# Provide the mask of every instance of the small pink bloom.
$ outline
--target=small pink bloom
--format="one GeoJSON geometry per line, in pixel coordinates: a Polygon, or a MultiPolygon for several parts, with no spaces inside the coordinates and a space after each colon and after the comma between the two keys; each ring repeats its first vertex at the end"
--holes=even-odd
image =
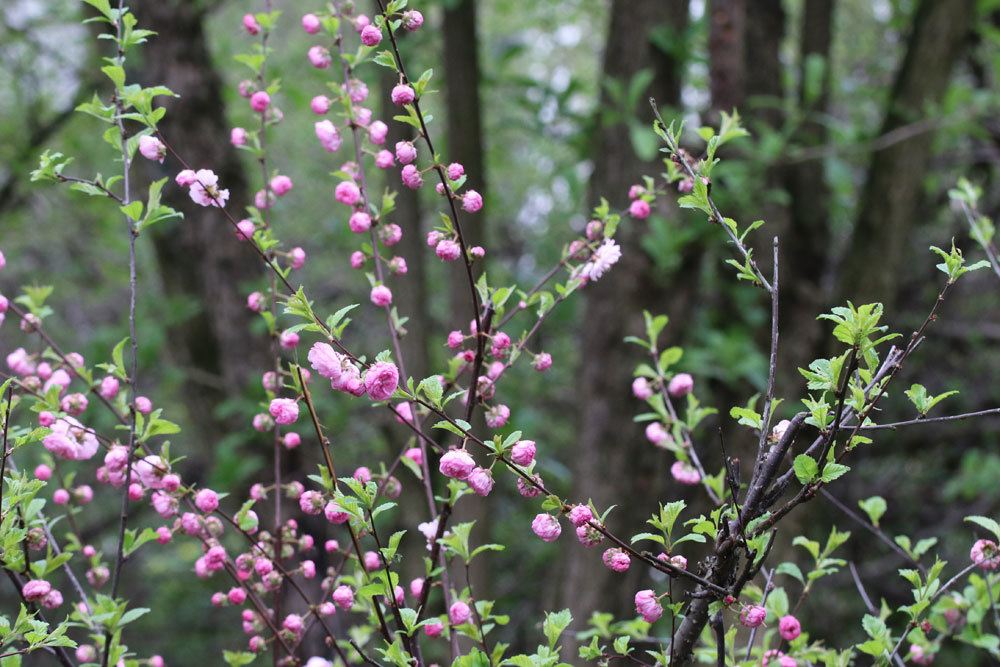
{"type": "Polygon", "coordinates": [[[630,204],[629,211],[630,215],[634,218],[641,220],[648,218],[651,212],[651,208],[648,202],[642,199],[636,199],[630,204]]]}
{"type": "Polygon", "coordinates": [[[370,398],[375,401],[381,401],[388,400],[395,391],[398,385],[399,375],[397,367],[389,362],[376,362],[367,371],[364,378],[365,388],[370,398]]]}
{"type": "Polygon", "coordinates": [[[335,193],[335,197],[338,202],[350,206],[354,206],[361,198],[361,192],[357,185],[351,181],[343,181],[336,186],[335,193]]]}
{"type": "Polygon", "coordinates": [[[672,377],[668,385],[668,393],[674,398],[682,397],[688,394],[692,391],[694,383],[693,377],[689,374],[685,373],[680,373],[672,377]]]}
{"type": "Polygon", "coordinates": [[[147,397],[143,396],[137,396],[135,402],[136,410],[142,414],[147,415],[152,411],[152,404],[151,400],[147,397]]]}
{"type": "Polygon", "coordinates": [[[765,607],[758,605],[750,605],[743,608],[740,614],[740,621],[743,626],[750,628],[755,628],[761,626],[765,621],[767,613],[765,607]]]}
{"type": "Polygon", "coordinates": [[[671,467],[671,474],[675,480],[684,485],[693,486],[699,484],[701,480],[700,473],[694,467],[687,463],[679,460],[674,462],[671,467]]]}
{"type": "Polygon", "coordinates": [[[252,311],[260,313],[264,311],[266,304],[266,300],[262,292],[256,291],[247,296],[247,307],[252,311]]]}
{"type": "Polygon", "coordinates": [[[779,621],[779,632],[782,638],[790,642],[796,639],[801,633],[801,626],[799,621],[793,615],[784,615],[779,621]]]}
{"type": "Polygon", "coordinates": [[[119,393],[120,385],[118,379],[112,376],[105,376],[102,380],[99,387],[99,394],[101,397],[109,400],[114,398],[119,393]]]}
{"type": "Polygon", "coordinates": [[[293,189],[293,184],[292,179],[285,175],[277,175],[270,180],[270,189],[275,195],[279,197],[283,196],[293,189]]]}
{"type": "Polygon", "coordinates": [[[317,45],[310,48],[307,54],[309,60],[313,67],[320,69],[325,69],[329,67],[332,62],[332,58],[329,50],[322,46],[317,45]]]}
{"type": "Polygon", "coordinates": [[[321,20],[314,14],[309,13],[302,15],[301,24],[305,32],[309,34],[316,34],[321,29],[321,20]]]}
{"type": "Polygon", "coordinates": [[[314,127],[315,133],[321,144],[327,152],[336,152],[342,146],[342,139],[335,125],[329,119],[315,122],[314,127]]]}
{"type": "Polygon", "coordinates": [[[369,24],[362,29],[361,34],[361,40],[364,45],[370,47],[376,46],[381,42],[383,37],[381,31],[376,26],[369,24]]]}
{"type": "Polygon", "coordinates": [[[283,331],[279,337],[279,343],[282,348],[290,350],[295,348],[299,344],[300,338],[298,333],[291,331],[283,331]]]}
{"type": "Polygon", "coordinates": [[[575,527],[579,527],[585,525],[594,520],[593,514],[590,508],[586,505],[575,505],[569,512],[568,515],[569,520],[575,527]]]}
{"type": "Polygon", "coordinates": [[[506,424],[510,416],[510,411],[509,407],[503,404],[498,404],[490,408],[485,415],[487,426],[492,429],[500,429],[506,424]]]}
{"type": "Polygon", "coordinates": [[[494,485],[492,474],[487,468],[476,467],[465,480],[477,495],[484,496],[488,496],[492,490],[494,485]]]}
{"type": "Polygon", "coordinates": [[[277,424],[284,425],[293,423],[298,419],[299,413],[299,408],[297,403],[294,399],[282,398],[275,398],[270,403],[269,408],[269,412],[277,424]]]}
{"type": "Polygon", "coordinates": [[[423,24],[424,18],[421,12],[417,10],[408,10],[403,13],[403,25],[405,29],[412,32],[420,28],[423,24]]]}
{"type": "Polygon", "coordinates": [[[404,84],[398,84],[393,89],[391,93],[391,99],[393,103],[399,106],[407,105],[413,102],[415,98],[415,92],[411,86],[404,84]]]}
{"type": "Polygon", "coordinates": [[[476,467],[474,459],[468,453],[463,450],[451,450],[442,456],[439,463],[439,469],[441,473],[447,477],[462,480],[466,480],[476,467]]]}
{"type": "Polygon", "coordinates": [[[205,513],[212,513],[218,508],[219,504],[218,496],[215,491],[205,488],[207,489],[202,489],[196,494],[195,503],[199,510],[205,513]]]}
{"type": "Polygon", "coordinates": [[[409,141],[401,141],[396,143],[395,148],[395,156],[400,164],[405,165],[412,163],[417,158],[417,150],[413,143],[409,141]]]}
{"type": "Polygon", "coordinates": [[[282,440],[283,444],[287,449],[291,450],[297,448],[301,443],[301,437],[298,433],[294,432],[289,432],[284,435],[282,440]]]}
{"type": "Polygon", "coordinates": [[[466,212],[475,213],[482,209],[483,205],[483,199],[481,194],[474,190],[468,190],[462,197],[462,207],[466,212]]]}
{"type": "Polygon", "coordinates": [[[375,165],[380,169],[387,169],[393,167],[395,164],[395,159],[392,152],[384,149],[377,153],[375,160],[375,165]]]}
{"type": "Polygon", "coordinates": [[[561,526],[558,519],[547,513],[540,513],[534,519],[532,523],[532,530],[539,538],[546,542],[553,542],[560,536],[561,530],[561,526]]]}
{"type": "Polygon", "coordinates": [[[641,400],[647,400],[653,396],[653,389],[646,377],[637,377],[632,384],[632,392],[635,397],[641,400]]]}
{"type": "Polygon", "coordinates": [[[409,164],[404,167],[401,172],[401,178],[404,185],[409,188],[415,190],[420,188],[423,183],[422,175],[415,165],[409,164]]]}
{"type": "Polygon", "coordinates": [[[23,585],[22,590],[22,596],[29,602],[40,600],[50,593],[52,587],[49,582],[42,580],[34,579],[36,580],[30,580],[23,585]]]}
{"type": "Polygon", "coordinates": [[[366,212],[357,210],[350,216],[349,223],[349,227],[352,232],[360,234],[367,232],[370,230],[372,223],[371,216],[366,212]]]}
{"type": "Polygon", "coordinates": [[[254,15],[248,13],[243,16],[242,22],[244,27],[248,34],[254,36],[259,34],[261,30],[261,27],[254,15]]]}
{"type": "Polygon", "coordinates": [[[265,91],[257,91],[250,96],[250,103],[251,107],[255,112],[262,113],[267,110],[271,102],[269,94],[265,91]]]}
{"type": "Polygon", "coordinates": [[[539,372],[545,372],[551,367],[553,362],[552,357],[548,352],[542,352],[535,356],[532,364],[534,369],[539,372]]]}
{"type": "Polygon", "coordinates": [[[354,600],[354,591],[348,586],[344,585],[340,585],[333,591],[332,598],[337,606],[346,611],[352,607],[354,600]]]}
{"type": "Polygon", "coordinates": [[[460,245],[457,241],[450,239],[444,239],[437,243],[435,250],[436,255],[443,261],[456,261],[461,255],[461,249],[460,245]]]}
{"type": "Polygon", "coordinates": [[[379,307],[384,307],[390,305],[392,302],[392,293],[390,289],[383,285],[378,285],[373,287],[370,294],[370,299],[373,304],[379,307]]]}
{"type": "Polygon", "coordinates": [[[147,159],[161,163],[164,161],[167,151],[166,146],[157,138],[149,135],[145,135],[139,138],[139,152],[147,159]]]}
{"type": "Polygon", "coordinates": [[[350,516],[334,501],[329,501],[323,509],[324,516],[329,522],[337,525],[342,524],[349,520],[350,516]]]}
{"type": "Polygon", "coordinates": [[[641,615],[646,622],[652,623],[659,619],[663,612],[662,606],[652,590],[648,589],[637,592],[634,599],[636,612],[641,615]]]}
{"type": "Polygon", "coordinates": [[[468,604],[459,600],[452,604],[449,610],[449,619],[452,625],[461,625],[469,621],[472,615],[471,609],[468,604]]]}
{"type": "Polygon", "coordinates": [[[605,551],[602,558],[604,565],[609,569],[615,572],[620,573],[627,571],[629,569],[631,561],[629,555],[623,550],[619,548],[610,548],[605,551]]]}
{"type": "Polygon", "coordinates": [[[981,569],[987,571],[995,570],[1000,568],[1000,550],[994,541],[983,539],[975,541],[970,552],[970,560],[981,569]]]}
{"type": "Polygon", "coordinates": [[[241,241],[247,241],[252,239],[255,231],[255,225],[250,219],[242,219],[236,225],[237,229],[236,236],[241,241]]]}
{"type": "Polygon", "coordinates": [[[524,466],[530,465],[534,459],[536,454],[536,445],[534,441],[530,440],[520,440],[511,449],[510,457],[511,461],[517,465],[524,466]]]}
{"type": "Polygon", "coordinates": [[[660,446],[668,442],[672,439],[670,435],[665,428],[660,422],[652,422],[645,428],[645,437],[654,445],[660,446]]]}
{"type": "Polygon", "coordinates": [[[425,634],[429,637],[434,638],[439,637],[443,633],[444,627],[442,623],[438,621],[432,621],[424,625],[425,634]]]}
{"type": "Polygon", "coordinates": [[[323,95],[318,95],[313,97],[310,103],[310,107],[313,113],[317,115],[325,115],[329,110],[330,106],[330,102],[329,98],[323,95]]]}

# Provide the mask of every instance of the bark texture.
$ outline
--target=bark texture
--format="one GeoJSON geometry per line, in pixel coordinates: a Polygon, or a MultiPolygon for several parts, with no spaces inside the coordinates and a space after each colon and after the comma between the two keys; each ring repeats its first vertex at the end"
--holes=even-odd
{"type": "MultiPolygon", "coordinates": [[[[933,132],[923,131],[875,152],[872,157],[861,200],[852,242],[842,272],[841,297],[863,303],[875,300],[889,304],[893,301],[898,284],[898,275],[909,246],[907,242],[914,218],[920,210],[923,182],[930,166],[933,132]]],[[[884,135],[914,123],[928,120],[928,107],[940,101],[947,89],[952,69],[960,55],[973,20],[975,0],[922,0],[917,8],[905,55],[897,74],[880,134],[884,135]]]]}
{"type": "MultiPolygon", "coordinates": [[[[164,188],[164,202],[184,213],[185,219],[158,230],[152,237],[166,296],[202,306],[198,311],[169,329],[170,353],[192,378],[184,394],[187,408],[203,437],[215,438],[226,432],[224,424],[215,417],[216,408],[234,388],[244,387],[251,373],[268,365],[266,338],[250,334],[251,314],[245,306],[242,284],[261,277],[263,268],[251,250],[234,241],[230,223],[215,209],[196,206],[179,187],[164,188]]],[[[162,83],[181,96],[164,102],[168,112],[160,127],[176,151],[197,166],[210,165],[230,192],[229,209],[239,212],[248,200],[248,186],[238,155],[228,142],[229,128],[219,110],[225,108],[220,93],[223,83],[211,60],[204,30],[205,13],[195,3],[182,0],[164,0],[139,4],[134,8],[141,25],[154,25],[159,33],[144,47],[141,76],[145,82],[162,83]]],[[[175,175],[176,163],[169,158],[163,167],[144,160],[149,179],[175,175]]]]}
{"type": "MultiPolygon", "coordinates": [[[[620,500],[612,486],[629,479],[631,499],[612,513],[610,520],[617,529],[637,531],[662,495],[667,474],[662,453],[644,440],[641,426],[631,421],[637,406],[630,392],[631,372],[637,362],[636,349],[622,343],[624,337],[642,330],[642,309],[679,312],[687,309],[685,289],[667,290],[640,244],[646,223],[626,219],[615,236],[624,251],[620,263],[603,278],[585,289],[585,315],[581,342],[580,395],[581,417],[574,467],[575,498],[584,502],[589,495],[600,509],[620,500]]],[[[604,58],[604,77],[628,83],[639,70],[650,68],[656,73],[648,92],[664,107],[678,104],[680,92],[680,68],[674,58],[658,48],[647,38],[658,25],[671,24],[674,34],[681,34],[687,18],[687,0],[618,0],[612,4],[608,41],[604,58]]],[[[620,593],[630,587],[638,574],[610,574],[594,551],[580,548],[567,550],[563,597],[580,628],[594,610],[629,612],[632,602],[620,593]]],[[[590,186],[591,203],[605,195],[617,209],[627,207],[627,189],[645,173],[657,173],[656,165],[641,162],[634,152],[625,126],[600,120],[594,138],[594,171],[590,186]]],[[[645,94],[633,112],[644,120],[652,120],[645,94]]],[[[600,104],[606,108],[613,105],[606,92],[600,104]]]]}

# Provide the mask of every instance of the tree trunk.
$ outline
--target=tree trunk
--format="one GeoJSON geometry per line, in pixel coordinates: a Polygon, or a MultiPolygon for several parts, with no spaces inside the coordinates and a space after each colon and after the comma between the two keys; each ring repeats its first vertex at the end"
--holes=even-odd
{"type": "MultiPolygon", "coordinates": [[[[464,167],[467,178],[464,189],[473,189],[483,195],[486,203],[482,211],[473,215],[464,215],[463,234],[468,246],[486,245],[486,217],[490,209],[486,191],[481,101],[479,92],[480,74],[475,0],[460,0],[446,5],[443,23],[445,97],[447,112],[447,149],[443,158],[450,162],[460,162],[464,167]]],[[[458,319],[451,324],[466,328],[471,317],[468,281],[461,261],[451,265],[451,295],[452,309],[458,319]]]]}
{"type": "MultiPolygon", "coordinates": [[[[932,149],[933,133],[926,130],[875,152],[872,157],[849,252],[844,262],[841,283],[841,298],[860,302],[881,301],[889,305],[893,300],[908,243],[913,220],[920,209],[923,182],[927,173],[932,149]]],[[[940,101],[947,89],[952,69],[959,56],[972,22],[975,0],[922,0],[916,12],[904,59],[898,70],[881,131],[883,135],[915,122],[927,119],[927,107],[940,101]]]]}
{"type": "MultiPolygon", "coordinates": [[[[831,236],[829,216],[830,190],[826,180],[825,166],[822,157],[784,167],[785,182],[790,198],[791,225],[782,239],[781,265],[782,271],[782,320],[791,325],[784,328],[782,339],[785,363],[780,377],[800,381],[796,368],[807,366],[816,352],[821,329],[816,319],[817,315],[828,308],[828,296],[824,287],[830,264],[830,246],[831,236]]],[[[800,43],[800,78],[799,105],[805,119],[792,138],[796,146],[806,148],[822,146],[827,140],[828,134],[825,124],[818,119],[827,112],[831,85],[830,64],[834,0],[807,0],[804,6],[800,43]],[[814,91],[807,87],[808,70],[817,58],[823,58],[823,75],[818,89],[814,91]]],[[[782,382],[782,388],[787,391],[791,386],[782,382]]]]}
{"type": "MultiPolygon", "coordinates": [[[[199,309],[187,319],[169,327],[170,353],[190,377],[184,395],[187,408],[202,437],[214,439],[226,433],[226,425],[214,415],[219,404],[267,366],[267,339],[249,334],[251,318],[239,286],[263,275],[263,268],[251,250],[235,241],[232,227],[217,210],[195,205],[179,187],[164,188],[164,202],[185,214],[185,219],[155,231],[153,239],[165,293],[169,298],[199,305],[199,309]]],[[[205,16],[195,3],[179,0],[140,3],[135,9],[140,24],[155,26],[158,34],[144,47],[141,77],[146,83],[162,83],[181,96],[173,99],[160,98],[169,112],[159,126],[170,145],[196,168],[209,167],[219,174],[221,184],[230,190],[230,209],[239,212],[248,200],[248,187],[238,155],[229,144],[221,94],[222,80],[211,64],[203,23],[205,16]]],[[[149,178],[172,177],[180,169],[170,157],[163,166],[144,160],[149,178]]]]}
{"type": "Polygon", "coordinates": [[[710,91],[713,110],[730,112],[734,109],[743,105],[745,92],[746,72],[744,53],[746,13],[745,0],[711,0],[709,7],[709,41],[708,46],[710,61],[709,65],[710,91]]]}
{"type": "MultiPolygon", "coordinates": [[[[581,419],[574,466],[575,501],[593,500],[598,509],[622,500],[620,484],[627,479],[632,496],[608,518],[619,533],[639,528],[663,494],[667,472],[663,453],[646,443],[642,430],[631,418],[641,407],[630,394],[632,370],[640,360],[635,349],[622,343],[624,337],[642,331],[642,309],[685,311],[684,297],[691,292],[680,288],[670,293],[654,274],[652,262],[640,244],[647,223],[625,219],[616,236],[623,252],[621,262],[599,281],[584,290],[586,305],[581,343],[580,394],[581,419]]],[[[652,67],[656,75],[648,91],[663,106],[677,106],[680,96],[681,68],[675,58],[653,46],[648,36],[656,27],[668,22],[674,29],[671,34],[682,34],[688,17],[687,0],[617,0],[613,3],[604,63],[604,77],[628,83],[638,71],[652,67]]],[[[642,568],[633,568],[629,575],[612,574],[601,564],[600,553],[576,545],[566,552],[563,598],[580,629],[594,610],[632,614],[631,602],[621,591],[635,589],[642,568]]],[[[594,138],[594,171],[590,186],[590,200],[596,202],[605,195],[616,209],[626,207],[629,185],[639,182],[643,173],[658,173],[658,165],[642,162],[633,151],[625,125],[616,123],[600,126],[594,138]]],[[[633,112],[644,120],[652,120],[645,94],[633,112]]],[[[600,103],[606,107],[613,104],[605,92],[600,103]]]]}

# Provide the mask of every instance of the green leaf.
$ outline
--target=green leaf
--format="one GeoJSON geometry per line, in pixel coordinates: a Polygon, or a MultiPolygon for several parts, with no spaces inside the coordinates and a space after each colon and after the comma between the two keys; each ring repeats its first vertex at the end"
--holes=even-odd
{"type": "Polygon", "coordinates": [[[965,517],[964,521],[976,524],[988,530],[993,533],[997,540],[1000,540],[1000,523],[990,518],[983,516],[974,515],[965,517]]]}
{"type": "Polygon", "coordinates": [[[572,621],[572,616],[568,608],[558,612],[551,612],[547,613],[543,625],[543,631],[548,641],[550,649],[554,649],[559,638],[572,621]]]}
{"type": "Polygon", "coordinates": [[[801,484],[805,485],[815,480],[818,474],[818,464],[813,458],[805,454],[800,454],[794,459],[793,464],[794,473],[801,484]]]}

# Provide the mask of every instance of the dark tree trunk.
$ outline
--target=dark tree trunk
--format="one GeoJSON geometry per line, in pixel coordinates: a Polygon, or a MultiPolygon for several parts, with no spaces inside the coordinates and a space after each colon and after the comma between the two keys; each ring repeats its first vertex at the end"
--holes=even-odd
{"type": "MultiPolygon", "coordinates": [[[[608,519],[618,532],[638,529],[663,495],[667,473],[663,453],[645,442],[641,427],[631,419],[640,407],[630,393],[632,370],[639,361],[635,349],[622,343],[624,337],[642,331],[642,309],[658,312],[687,310],[685,289],[668,292],[640,243],[648,223],[625,219],[616,236],[623,253],[620,263],[599,281],[585,288],[585,315],[581,344],[580,395],[581,420],[574,458],[574,500],[585,501],[591,497],[599,509],[621,501],[621,483],[627,480],[630,494],[608,519]]],[[[641,69],[653,68],[656,75],[648,91],[663,106],[677,106],[680,97],[681,67],[671,56],[655,47],[648,37],[653,29],[670,23],[674,34],[683,34],[688,12],[687,0],[617,0],[613,3],[604,63],[604,78],[628,82],[641,69]]],[[[629,575],[612,574],[602,566],[599,551],[576,546],[567,551],[563,598],[581,628],[593,610],[631,613],[631,602],[621,591],[633,589],[642,568],[633,568],[629,575]]],[[[625,208],[629,186],[640,181],[642,174],[659,172],[656,164],[642,162],[634,153],[624,124],[599,125],[594,138],[594,171],[589,188],[592,203],[605,195],[614,207],[625,208]]],[[[645,120],[651,120],[645,94],[633,112],[645,120]]],[[[606,93],[600,102],[604,107],[612,104],[606,93]]]]}
{"type": "Polygon", "coordinates": [[[709,53],[710,91],[713,111],[729,111],[742,106],[745,98],[745,86],[747,70],[744,55],[746,12],[745,0],[711,0],[709,7],[709,53]]]}
{"type": "MultiPolygon", "coordinates": [[[[888,304],[894,299],[913,221],[921,206],[923,185],[931,156],[933,133],[927,130],[874,152],[862,195],[852,242],[844,263],[841,282],[841,296],[856,302],[881,301],[888,304]]],[[[927,106],[939,102],[947,89],[953,67],[959,56],[971,25],[975,6],[974,0],[922,0],[916,12],[904,59],[898,70],[881,131],[882,135],[926,118],[927,106]]]]}
{"type": "MultiPolygon", "coordinates": [[[[478,214],[464,216],[463,233],[468,246],[486,245],[486,217],[490,209],[486,191],[481,99],[479,91],[480,69],[478,49],[476,0],[461,0],[446,5],[443,23],[445,98],[447,113],[447,150],[443,158],[451,162],[459,162],[464,166],[467,177],[465,189],[474,189],[484,196],[485,206],[478,214]]],[[[461,262],[452,263],[451,300],[457,321],[451,324],[466,326],[471,318],[468,280],[461,262]]]]}
{"type": "MultiPolygon", "coordinates": [[[[785,181],[790,197],[791,224],[782,240],[782,320],[792,326],[785,327],[782,339],[785,362],[781,377],[799,379],[796,369],[807,365],[816,351],[820,329],[815,317],[830,305],[824,287],[830,263],[830,248],[831,234],[829,216],[830,193],[822,157],[785,166],[785,181]]],[[[831,87],[830,64],[834,0],[807,0],[804,6],[800,44],[800,79],[799,102],[801,111],[806,118],[793,137],[793,144],[805,148],[822,146],[827,139],[826,125],[818,119],[827,111],[831,87]],[[808,62],[822,57],[823,75],[818,91],[808,91],[806,85],[808,62]]],[[[782,389],[789,392],[791,385],[782,383],[782,389]]]]}
{"type": "MultiPolygon", "coordinates": [[[[190,376],[184,395],[189,414],[203,436],[211,439],[226,433],[225,425],[214,415],[220,402],[245,386],[248,380],[267,366],[267,339],[249,334],[251,315],[245,306],[242,285],[263,275],[263,267],[250,249],[235,241],[232,227],[217,210],[194,205],[183,190],[168,185],[164,190],[164,202],[186,214],[184,220],[159,229],[153,239],[166,296],[200,305],[195,314],[169,328],[170,352],[190,376]]],[[[230,193],[229,209],[239,212],[248,200],[248,187],[238,155],[229,143],[221,92],[222,80],[212,65],[203,24],[205,16],[196,3],[179,0],[139,3],[135,10],[141,24],[155,26],[158,33],[143,50],[142,80],[163,84],[181,96],[163,103],[169,112],[159,126],[171,146],[194,166],[212,168],[230,193]]],[[[174,176],[180,168],[170,157],[163,167],[146,162],[150,179],[174,176]]]]}

